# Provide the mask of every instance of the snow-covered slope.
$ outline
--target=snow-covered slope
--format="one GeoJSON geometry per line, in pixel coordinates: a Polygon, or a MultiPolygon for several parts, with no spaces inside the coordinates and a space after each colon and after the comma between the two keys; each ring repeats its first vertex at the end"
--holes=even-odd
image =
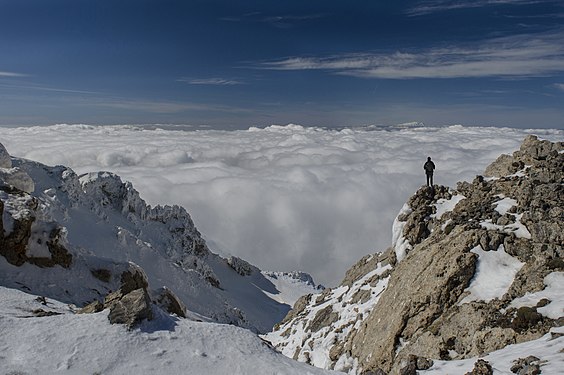
{"type": "Polygon", "coordinates": [[[67,305],[50,299],[44,301],[36,296],[0,286],[0,373],[5,374],[71,374],[76,375],[109,374],[181,374],[186,375],[219,374],[287,374],[322,375],[330,372],[291,360],[276,352],[267,344],[248,330],[230,325],[199,322],[188,319],[181,319],[160,313],[153,321],[145,322],[131,332],[122,325],[113,325],[108,322],[107,311],[95,314],[77,315],[71,312],[67,305]]]}
{"type": "Polygon", "coordinates": [[[78,176],[70,169],[62,166],[50,167],[34,162],[10,157],[2,145],[0,152],[0,204],[3,232],[0,236],[0,285],[33,293],[80,306],[103,297],[120,286],[119,275],[133,263],[142,268],[147,276],[150,288],[155,290],[165,286],[176,294],[189,310],[219,322],[233,324],[259,331],[267,331],[286,314],[290,306],[278,297],[282,292],[255,267],[238,258],[225,259],[210,252],[188,213],[180,206],[148,206],[131,184],[110,173],[102,172],[78,176]]]}

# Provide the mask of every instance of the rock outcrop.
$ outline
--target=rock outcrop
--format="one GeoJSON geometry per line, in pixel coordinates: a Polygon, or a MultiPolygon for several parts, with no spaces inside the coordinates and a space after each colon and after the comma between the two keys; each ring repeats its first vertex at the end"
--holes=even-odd
{"type": "MultiPolygon", "coordinates": [[[[553,327],[564,324],[564,313],[547,313],[550,300],[522,302],[521,297],[543,290],[553,278],[562,279],[564,248],[564,142],[552,143],[529,135],[514,155],[501,155],[486,171],[486,177],[478,176],[471,182],[460,182],[456,189],[440,186],[420,188],[410,199],[401,211],[394,224],[393,246],[379,255],[367,255],[350,269],[339,287],[325,290],[322,294],[305,296],[267,338],[284,354],[316,366],[357,374],[379,373],[400,374],[415,373],[428,365],[428,359],[448,360],[477,357],[512,344],[539,338],[553,327]]],[[[480,362],[472,373],[488,373],[488,365],[480,362]]]]}

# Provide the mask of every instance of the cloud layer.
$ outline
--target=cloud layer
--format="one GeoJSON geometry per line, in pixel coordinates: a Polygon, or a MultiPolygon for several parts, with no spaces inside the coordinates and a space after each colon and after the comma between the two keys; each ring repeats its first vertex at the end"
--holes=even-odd
{"type": "Polygon", "coordinates": [[[78,172],[110,170],[131,181],[150,204],[179,204],[186,207],[213,250],[237,255],[266,270],[302,270],[310,273],[320,282],[333,286],[340,281],[349,267],[365,254],[384,250],[391,244],[391,225],[395,216],[409,196],[425,182],[422,166],[427,156],[432,156],[437,166],[436,183],[454,186],[458,180],[471,180],[501,153],[509,153],[517,149],[525,134],[534,133],[544,138],[563,140],[564,130],[523,130],[504,128],[474,128],[455,126],[442,128],[358,129],[329,130],[291,125],[241,131],[188,130],[178,126],[166,129],[119,126],[58,125],[27,128],[0,128],[0,140],[12,155],[33,159],[52,165],[61,164],[70,166],[78,172]]]}

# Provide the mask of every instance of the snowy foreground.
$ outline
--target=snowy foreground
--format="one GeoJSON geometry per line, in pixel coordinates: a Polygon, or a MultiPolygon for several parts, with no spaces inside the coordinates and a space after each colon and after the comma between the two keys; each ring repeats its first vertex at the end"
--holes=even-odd
{"type": "Polygon", "coordinates": [[[49,299],[45,306],[35,296],[0,286],[0,374],[11,374],[186,374],[202,375],[207,374],[323,374],[334,373],[294,361],[272,350],[269,345],[249,331],[235,326],[201,322],[185,319],[178,319],[161,313],[156,320],[144,323],[138,328],[128,332],[124,325],[113,325],[108,322],[108,310],[95,314],[75,315],[67,305],[49,299]],[[61,314],[34,318],[32,312],[40,309],[61,314]]]}
{"type": "MultiPolygon", "coordinates": [[[[154,374],[158,373],[195,375],[210,374],[327,374],[336,372],[316,368],[290,359],[272,350],[269,345],[247,330],[229,325],[199,322],[187,319],[179,319],[161,314],[155,321],[143,323],[139,328],[129,331],[122,325],[113,325],[108,322],[106,310],[96,314],[76,315],[68,305],[50,299],[45,306],[36,296],[0,286],[0,364],[3,374],[154,374]],[[41,310],[61,314],[34,318],[33,311],[41,310]]],[[[543,374],[561,375],[564,367],[564,327],[559,327],[540,339],[520,344],[512,345],[483,357],[492,364],[495,375],[512,374],[506,370],[511,367],[513,358],[533,355],[541,359],[543,374]]],[[[436,361],[432,368],[419,374],[458,375],[472,370],[476,358],[457,361],[436,361]]]]}

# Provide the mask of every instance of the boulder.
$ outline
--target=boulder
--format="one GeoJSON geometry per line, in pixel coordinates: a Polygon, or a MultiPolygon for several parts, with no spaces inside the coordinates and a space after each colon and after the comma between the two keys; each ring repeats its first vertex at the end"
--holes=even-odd
{"type": "Polygon", "coordinates": [[[145,319],[150,320],[154,317],[151,308],[152,303],[146,289],[139,288],[130,292],[114,302],[110,308],[110,312],[108,316],[110,323],[115,324],[124,324],[130,329],[145,319]]]}

